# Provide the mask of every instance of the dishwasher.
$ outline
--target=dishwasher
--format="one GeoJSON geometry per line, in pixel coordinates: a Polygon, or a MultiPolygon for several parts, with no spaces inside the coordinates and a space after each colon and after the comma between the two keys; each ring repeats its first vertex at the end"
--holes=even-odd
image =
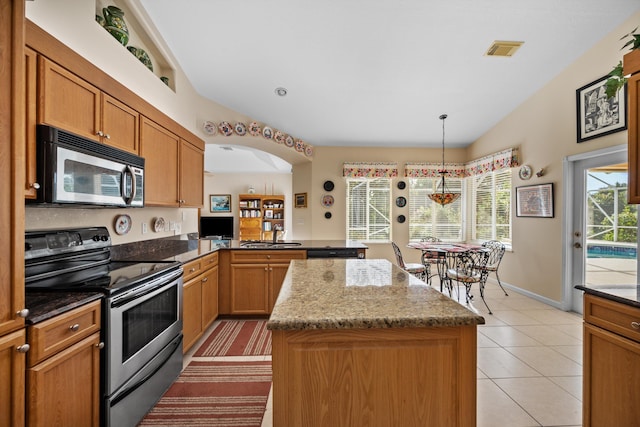
{"type": "Polygon", "coordinates": [[[363,251],[361,254],[357,248],[316,248],[312,249],[307,249],[307,259],[318,258],[358,258],[362,259],[366,257],[363,251]]]}

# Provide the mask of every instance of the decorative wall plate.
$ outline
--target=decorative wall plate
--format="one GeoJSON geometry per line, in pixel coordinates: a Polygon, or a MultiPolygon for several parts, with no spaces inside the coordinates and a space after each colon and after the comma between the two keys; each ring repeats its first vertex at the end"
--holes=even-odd
{"type": "Polygon", "coordinates": [[[218,125],[218,129],[222,135],[227,136],[231,136],[233,132],[233,128],[232,127],[228,122],[224,121],[218,125]]]}
{"type": "Polygon", "coordinates": [[[153,228],[155,233],[159,232],[164,231],[165,225],[165,221],[163,217],[157,217],[154,221],[153,228]]]}
{"type": "Polygon", "coordinates": [[[267,139],[272,139],[273,137],[273,131],[270,127],[266,126],[262,129],[262,136],[267,139]]]}
{"type": "Polygon", "coordinates": [[[329,192],[333,190],[334,188],[334,184],[332,181],[328,180],[324,182],[323,186],[324,190],[329,192]]]}
{"type": "Polygon", "coordinates": [[[246,133],[246,127],[244,123],[238,122],[237,122],[234,127],[234,130],[236,134],[240,136],[244,136],[246,133]]]}
{"type": "Polygon", "coordinates": [[[399,215],[397,218],[397,221],[400,223],[404,223],[406,219],[407,218],[403,215],[399,215]]]}
{"type": "Polygon", "coordinates": [[[406,188],[406,184],[405,181],[399,181],[397,184],[397,188],[402,190],[406,188]]]}
{"type": "Polygon", "coordinates": [[[532,174],[532,170],[530,166],[528,165],[523,165],[519,170],[518,176],[519,174],[520,179],[525,180],[527,180],[531,178],[532,174]]]}
{"type": "Polygon", "coordinates": [[[210,121],[206,121],[205,120],[202,127],[205,134],[212,136],[216,134],[217,130],[216,124],[214,122],[210,121]]]}
{"type": "Polygon", "coordinates": [[[326,219],[330,219],[332,216],[331,212],[326,212],[324,215],[326,219]]]}
{"type": "Polygon", "coordinates": [[[125,214],[117,215],[114,222],[114,228],[115,232],[119,235],[123,235],[128,233],[131,229],[132,225],[132,220],[130,216],[125,214]]]}
{"type": "Polygon", "coordinates": [[[322,198],[322,203],[323,207],[328,208],[334,205],[334,200],[333,196],[329,195],[324,195],[322,198]]]}
{"type": "Polygon", "coordinates": [[[401,196],[397,198],[396,199],[396,204],[398,207],[402,207],[406,206],[406,198],[401,196]]]}
{"type": "Polygon", "coordinates": [[[261,129],[258,123],[256,122],[252,122],[251,124],[250,122],[248,129],[249,133],[253,136],[259,136],[261,133],[261,129]]]}

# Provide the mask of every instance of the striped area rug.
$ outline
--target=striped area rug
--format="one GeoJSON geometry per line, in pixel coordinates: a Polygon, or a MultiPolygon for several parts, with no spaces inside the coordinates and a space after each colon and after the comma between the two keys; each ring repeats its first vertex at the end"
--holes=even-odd
{"type": "Polygon", "coordinates": [[[237,356],[248,356],[271,355],[271,335],[270,331],[266,329],[266,321],[262,320],[222,320],[214,329],[194,354],[194,357],[237,356]]]}
{"type": "Polygon", "coordinates": [[[192,361],[183,371],[179,377],[150,412],[149,412],[138,426],[172,427],[185,425],[215,427],[260,427],[264,415],[272,380],[271,362],[208,362],[192,361]]]}

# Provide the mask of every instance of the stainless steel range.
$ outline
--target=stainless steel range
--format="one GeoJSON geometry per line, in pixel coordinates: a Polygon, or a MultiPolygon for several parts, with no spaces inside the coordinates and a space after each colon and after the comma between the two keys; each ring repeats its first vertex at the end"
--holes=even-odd
{"type": "Polygon", "coordinates": [[[182,268],[180,262],[113,262],[110,255],[111,240],[108,230],[103,227],[68,230],[52,230],[27,232],[25,236],[25,264],[26,292],[94,291],[103,293],[102,339],[105,343],[105,353],[102,359],[102,426],[135,426],[153,406],[182,371],[182,268]]]}

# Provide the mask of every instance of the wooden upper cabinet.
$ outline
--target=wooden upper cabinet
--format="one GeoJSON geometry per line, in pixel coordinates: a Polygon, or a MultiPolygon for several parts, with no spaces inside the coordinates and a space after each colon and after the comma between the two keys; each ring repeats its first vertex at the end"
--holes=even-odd
{"type": "Polygon", "coordinates": [[[121,102],[105,93],[103,93],[101,98],[102,102],[102,131],[103,142],[114,147],[130,152],[134,154],[139,154],[139,113],[121,102]]]}
{"type": "Polygon", "coordinates": [[[203,207],[204,152],[204,151],[185,140],[181,140],[180,151],[180,207],[203,207]]]}
{"type": "Polygon", "coordinates": [[[38,77],[40,84],[37,107],[37,122],[48,124],[96,141],[139,155],[139,113],[133,109],[87,82],[69,71],[44,57],[39,57],[39,64],[38,77]]]}
{"type": "Polygon", "coordinates": [[[100,90],[62,67],[41,56],[38,60],[39,93],[38,98],[38,122],[54,126],[93,140],[99,141],[100,137],[96,134],[100,127],[100,112],[101,94],[100,90]]]}
{"type": "Polygon", "coordinates": [[[624,64],[624,75],[631,74],[627,82],[628,110],[628,179],[629,183],[628,192],[628,199],[629,203],[640,204],[640,49],[636,49],[625,55],[623,60],[624,64]]]}
{"type": "Polygon", "coordinates": [[[37,197],[37,188],[39,188],[39,183],[37,183],[36,154],[36,128],[37,118],[36,114],[37,98],[37,53],[31,49],[25,47],[25,123],[26,127],[25,132],[25,198],[34,199],[37,197]]]}
{"type": "Polygon", "coordinates": [[[179,137],[146,117],[142,116],[140,130],[140,155],[145,158],[145,205],[178,207],[179,203],[178,186],[178,164],[180,145],[181,141],[179,137]]]}

